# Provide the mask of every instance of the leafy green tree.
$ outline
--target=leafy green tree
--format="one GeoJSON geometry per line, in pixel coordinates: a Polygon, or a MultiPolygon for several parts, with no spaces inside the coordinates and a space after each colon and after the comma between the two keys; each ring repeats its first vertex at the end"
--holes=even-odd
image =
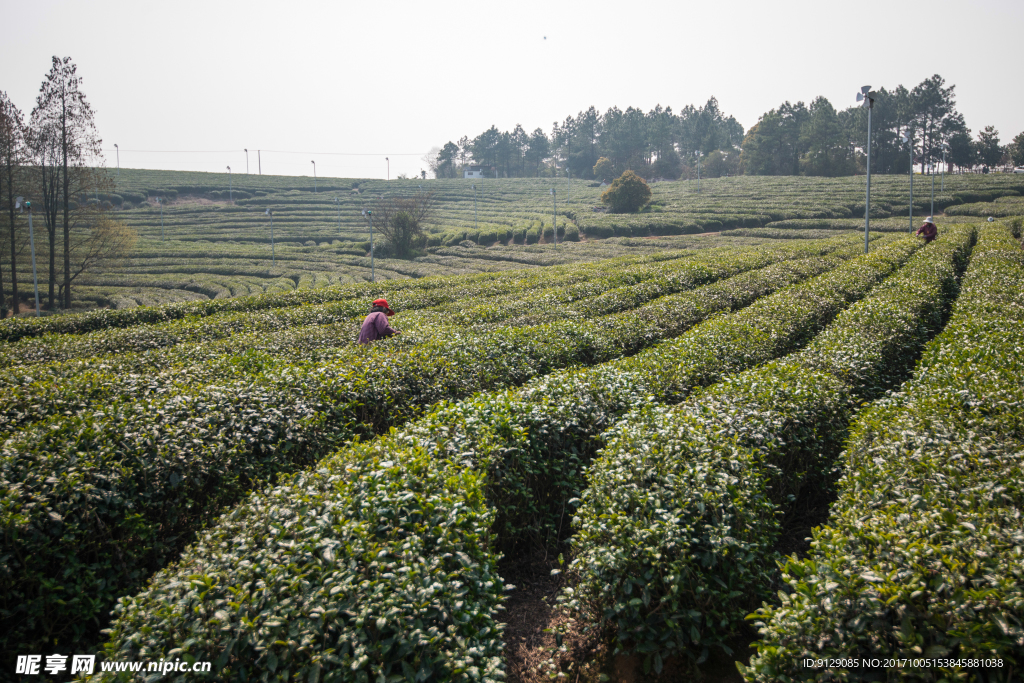
{"type": "Polygon", "coordinates": [[[949,150],[947,157],[948,162],[961,169],[972,168],[977,162],[977,156],[975,147],[971,139],[969,130],[956,132],[948,138],[949,150]]]}
{"type": "Polygon", "coordinates": [[[740,153],[735,150],[714,150],[702,161],[701,166],[702,176],[709,178],[716,178],[720,177],[738,175],[740,171],[740,165],[739,161],[740,153]]]}
{"type": "Polygon", "coordinates": [[[460,151],[458,145],[451,141],[449,141],[438,151],[434,167],[430,170],[434,171],[435,178],[454,178],[458,177],[458,160],[460,151]]]}
{"type": "Polygon", "coordinates": [[[650,202],[652,194],[651,189],[643,179],[632,171],[627,169],[619,178],[614,180],[609,188],[603,193],[601,198],[602,202],[609,205],[613,213],[630,213],[637,212],[650,202]]]}
{"type": "Polygon", "coordinates": [[[800,147],[806,149],[800,159],[800,168],[803,175],[834,177],[854,174],[855,166],[848,141],[841,126],[837,112],[826,98],[819,96],[812,103],[809,109],[809,115],[802,128],[800,136],[800,147]]]}
{"type": "Polygon", "coordinates": [[[611,180],[614,174],[614,167],[611,161],[606,157],[600,157],[593,168],[593,173],[594,177],[606,182],[611,180]]]}
{"type": "Polygon", "coordinates": [[[1012,161],[1015,166],[1024,166],[1024,132],[1020,132],[1013,140],[1009,146],[1009,151],[1012,161]]]}
{"type": "Polygon", "coordinates": [[[986,127],[978,133],[978,138],[976,142],[976,149],[978,158],[981,163],[990,167],[995,166],[999,163],[1003,155],[1003,150],[1000,144],[999,133],[992,125],[986,127]]]}

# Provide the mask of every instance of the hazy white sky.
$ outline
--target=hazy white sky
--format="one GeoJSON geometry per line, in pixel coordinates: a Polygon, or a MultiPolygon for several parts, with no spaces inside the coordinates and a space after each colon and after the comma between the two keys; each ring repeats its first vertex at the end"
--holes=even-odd
{"type": "Polygon", "coordinates": [[[171,3],[114,1],[2,0],[5,34],[0,44],[0,86],[28,116],[52,55],[71,56],[77,64],[102,137],[108,168],[116,166],[115,142],[124,167],[246,172],[245,147],[249,149],[249,171],[256,174],[259,148],[264,173],[312,176],[312,159],[320,176],[385,177],[390,156],[390,175],[419,173],[424,152],[464,135],[475,136],[491,125],[550,131],[552,122],[586,108],[701,105],[712,95],[747,128],[778,103],[827,96],[838,110],[852,104],[860,85],[911,87],[937,72],[956,88],[958,106],[974,134],[985,125],[995,125],[1005,143],[1024,129],[1020,34],[1024,24],[1022,0],[868,0],[861,2],[800,1],[664,2],[371,2],[234,2],[181,0],[171,3]]]}

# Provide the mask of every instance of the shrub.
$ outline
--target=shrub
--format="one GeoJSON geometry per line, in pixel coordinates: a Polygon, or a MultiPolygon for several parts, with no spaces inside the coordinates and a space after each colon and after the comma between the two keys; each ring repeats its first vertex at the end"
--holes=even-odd
{"type": "Polygon", "coordinates": [[[638,211],[649,203],[652,195],[650,188],[644,180],[632,171],[627,170],[618,178],[613,181],[611,185],[601,196],[602,202],[606,204],[616,213],[634,213],[638,211]]]}

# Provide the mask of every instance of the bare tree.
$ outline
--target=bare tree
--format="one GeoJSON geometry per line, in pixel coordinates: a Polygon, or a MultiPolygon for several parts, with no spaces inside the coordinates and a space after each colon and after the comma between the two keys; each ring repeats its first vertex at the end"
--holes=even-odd
{"type": "Polygon", "coordinates": [[[433,193],[420,192],[413,196],[398,198],[391,197],[378,199],[373,207],[374,225],[393,247],[397,258],[408,258],[424,234],[423,225],[430,215],[433,205],[433,193]]]}
{"type": "MultiPolygon", "coordinates": [[[[24,161],[24,128],[22,112],[12,103],[5,92],[0,92],[0,198],[6,191],[6,198],[8,202],[10,243],[12,304],[12,310],[15,315],[20,312],[17,284],[15,202],[15,180],[24,161]]],[[[6,317],[7,311],[2,272],[2,263],[0,263],[0,318],[6,317]]]]}
{"type": "Polygon", "coordinates": [[[63,282],[61,286],[62,304],[65,309],[70,308],[71,296],[72,198],[90,186],[94,186],[98,175],[89,171],[88,164],[102,158],[101,142],[96,130],[93,111],[80,87],[83,80],[77,74],[77,68],[70,57],[60,58],[53,56],[51,69],[41,87],[32,116],[33,137],[56,136],[57,148],[56,171],[59,175],[55,200],[60,208],[59,222],[63,230],[63,282]]]}
{"type": "MultiPolygon", "coordinates": [[[[71,272],[67,282],[71,283],[81,275],[97,266],[124,258],[128,255],[136,243],[137,235],[136,230],[110,217],[97,206],[78,213],[78,224],[73,232],[70,247],[66,251],[70,253],[71,272]]],[[[61,284],[61,293],[63,297],[65,284],[61,284]]]]}

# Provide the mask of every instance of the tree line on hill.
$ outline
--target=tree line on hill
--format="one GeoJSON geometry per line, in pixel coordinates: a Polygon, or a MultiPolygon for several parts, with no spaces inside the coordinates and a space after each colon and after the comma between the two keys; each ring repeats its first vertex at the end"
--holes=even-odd
{"type": "Polygon", "coordinates": [[[32,241],[35,246],[35,257],[42,279],[41,306],[49,310],[71,308],[71,285],[80,275],[107,259],[122,257],[136,241],[134,231],[110,218],[105,211],[110,205],[99,198],[112,190],[110,178],[97,167],[96,160],[102,158],[101,142],[96,130],[93,111],[81,87],[82,81],[70,57],[54,58],[26,124],[22,111],[11,101],[6,92],[0,91],[0,314],[0,318],[21,312],[21,306],[32,299],[33,274],[27,272],[32,241]],[[32,236],[29,232],[28,210],[34,218],[32,236]]]}
{"type": "MultiPolygon", "coordinates": [[[[809,103],[787,101],[762,115],[749,131],[721,110],[714,96],[702,107],[687,106],[677,113],[659,105],[645,114],[641,109],[612,107],[602,114],[592,107],[553,125],[549,135],[540,127],[529,133],[520,125],[505,133],[492,126],[472,139],[467,136],[434,148],[425,160],[436,178],[461,178],[469,166],[479,166],[486,177],[544,177],[569,175],[584,179],[609,180],[630,169],[642,177],[674,179],[696,177],[698,156],[701,176],[714,177],[733,175],[785,175],[840,176],[864,173],[867,141],[867,110],[857,105],[839,111],[823,96],[809,103]]],[[[871,153],[873,171],[883,173],[908,173],[912,162],[921,172],[937,168],[944,158],[950,169],[971,170],[1024,163],[1024,132],[1007,145],[1000,144],[998,131],[988,125],[974,138],[955,105],[955,87],[936,74],[909,90],[901,85],[891,90],[883,88],[873,93],[871,153]]]]}

